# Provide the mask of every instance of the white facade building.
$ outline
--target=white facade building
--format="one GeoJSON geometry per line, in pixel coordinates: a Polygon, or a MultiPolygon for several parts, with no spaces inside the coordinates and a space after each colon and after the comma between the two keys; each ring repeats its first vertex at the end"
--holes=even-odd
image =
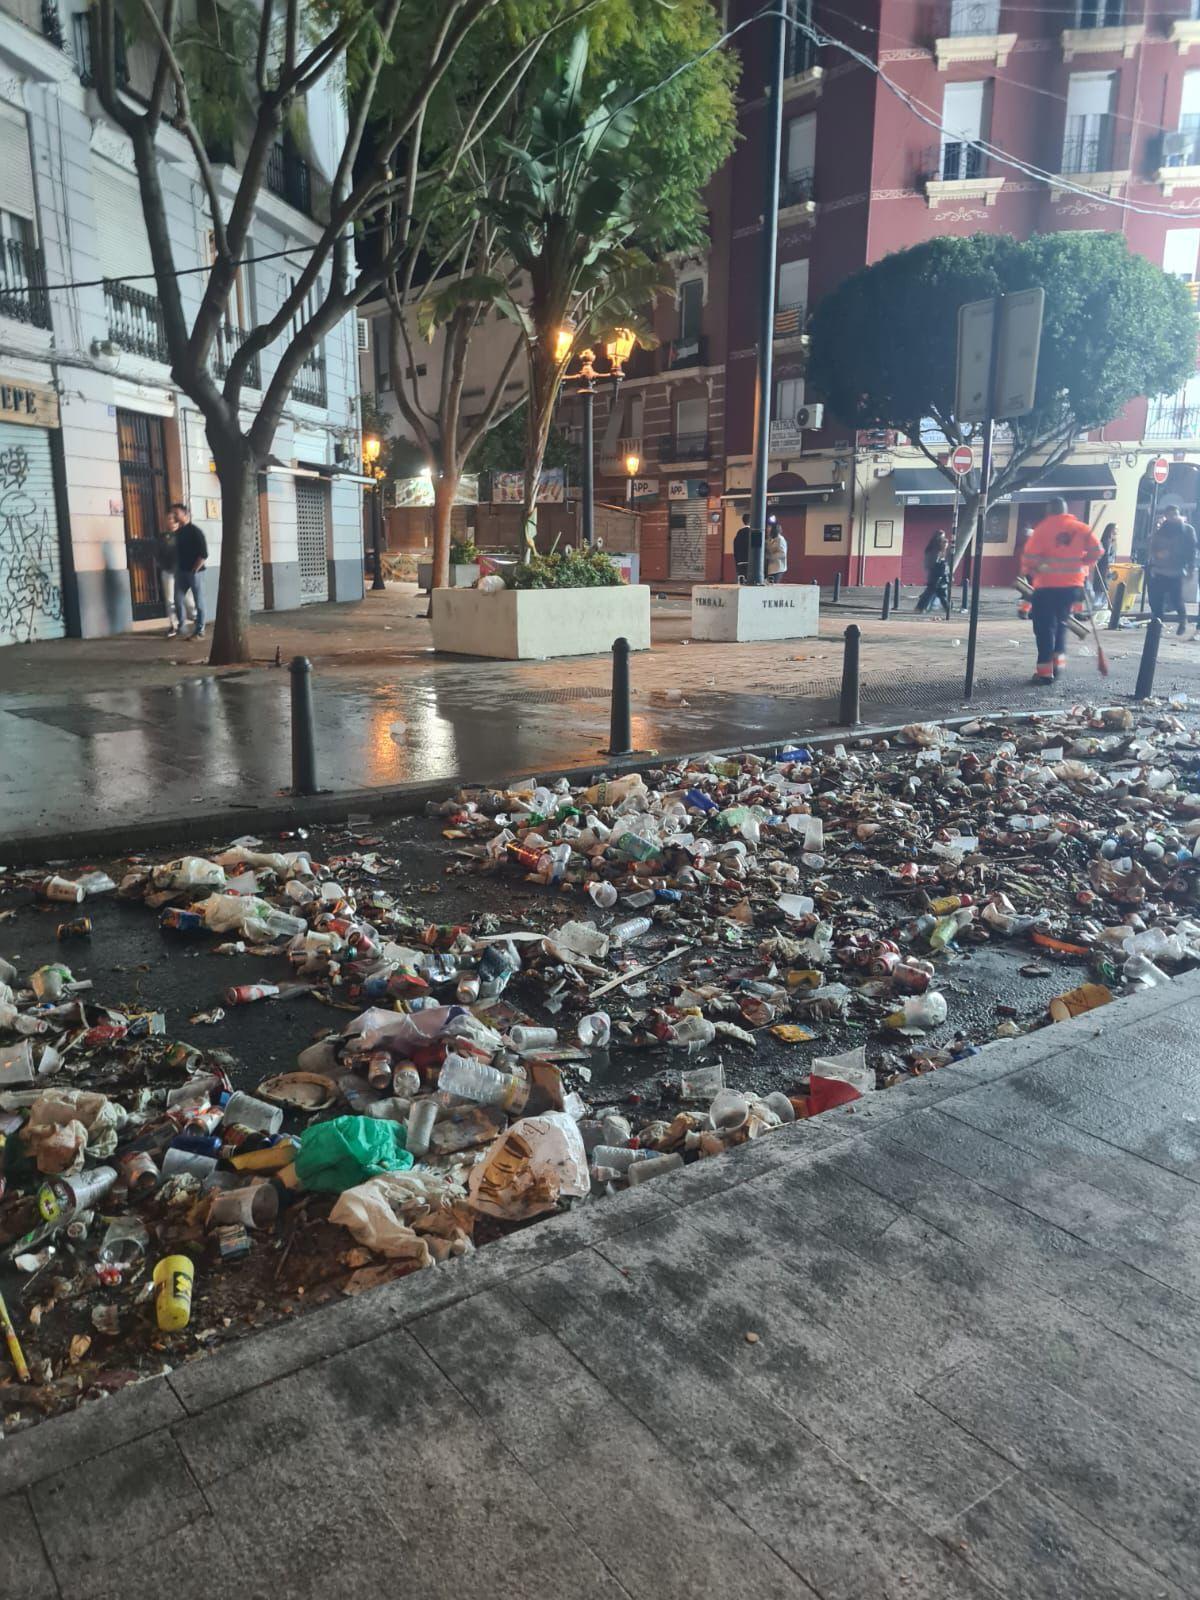
{"type": "MultiPolygon", "coordinates": [[[[89,82],[90,32],[82,0],[0,0],[0,643],[116,633],[163,611],[152,545],[171,500],[184,499],[209,542],[206,606],[215,611],[221,554],[220,491],[200,414],[170,379],[151,265],[128,139],[107,119],[89,82]]],[[[358,599],[363,593],[363,545],[358,453],[358,377],[354,318],[347,317],[297,379],[259,489],[260,544],[255,563],[255,607],[284,609],[311,601],[358,599]]],[[[306,104],[304,148],[278,145],[258,205],[249,254],[258,258],[316,241],[321,227],[312,219],[343,140],[344,110],[335,78],[326,80],[306,104]]],[[[159,134],[162,182],[170,206],[177,268],[206,267],[210,258],[208,213],[186,142],[166,127],[159,134]]],[[[245,266],[230,315],[247,328],[273,314],[298,267],[283,258],[245,266]]],[[[181,279],[186,311],[195,312],[205,278],[199,272],[181,279]]],[[[131,97],[147,74],[137,46],[129,46],[127,68],[131,97]]],[[[288,335],[261,356],[261,378],[268,378],[288,335]]],[[[213,354],[217,372],[239,336],[236,327],[213,354]]],[[[238,175],[218,166],[221,184],[232,200],[238,175]]],[[[257,389],[247,386],[243,402],[252,413],[257,389]]]]}

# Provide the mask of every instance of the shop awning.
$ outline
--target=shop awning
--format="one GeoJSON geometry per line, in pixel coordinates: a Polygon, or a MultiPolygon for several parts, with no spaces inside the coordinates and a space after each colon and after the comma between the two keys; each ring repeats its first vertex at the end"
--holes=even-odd
{"type": "MultiPolygon", "coordinates": [[[[1110,468],[1105,463],[1060,465],[1039,482],[1002,499],[997,503],[1041,503],[1053,495],[1069,499],[1108,500],[1115,498],[1116,484],[1110,468]]],[[[947,506],[953,503],[955,491],[943,474],[935,467],[896,467],[890,476],[894,494],[906,506],[947,506]]]]}
{"type": "MultiPolygon", "coordinates": [[[[843,493],[845,489],[844,482],[839,481],[827,484],[768,492],[768,505],[799,506],[811,503],[824,503],[843,493]]],[[[748,488],[725,492],[721,497],[723,503],[749,503],[753,492],[748,488]]]]}

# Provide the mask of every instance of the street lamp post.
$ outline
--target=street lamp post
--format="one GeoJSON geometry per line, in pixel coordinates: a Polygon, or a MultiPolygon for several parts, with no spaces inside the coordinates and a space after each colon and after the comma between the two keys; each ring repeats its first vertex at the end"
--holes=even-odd
{"type": "MultiPolygon", "coordinates": [[[[605,342],[604,350],[610,366],[607,374],[598,373],[595,366],[596,354],[590,347],[579,351],[581,365],[577,372],[564,373],[563,382],[579,384],[572,394],[583,401],[582,484],[581,534],[583,543],[589,547],[594,544],[595,469],[594,450],[594,402],[599,378],[609,378],[613,385],[614,401],[624,375],[624,366],[632,352],[636,338],[630,329],[616,329],[605,342]]],[[[568,362],[574,340],[574,329],[562,328],[557,335],[556,352],[561,361],[568,362]]]]}
{"type": "Polygon", "coordinates": [[[387,471],[378,464],[382,448],[381,439],[372,435],[363,438],[362,453],[367,474],[373,478],[371,509],[373,565],[372,591],[386,591],[382,565],[382,500],[383,482],[387,471]]]}
{"type": "Polygon", "coordinates": [[[627,476],[626,501],[628,505],[632,506],[634,481],[640,469],[641,463],[640,455],[632,451],[626,454],[624,463],[627,476]]]}

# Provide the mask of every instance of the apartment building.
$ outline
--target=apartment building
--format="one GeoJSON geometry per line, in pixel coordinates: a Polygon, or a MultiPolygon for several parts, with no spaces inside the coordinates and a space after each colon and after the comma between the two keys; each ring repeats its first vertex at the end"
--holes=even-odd
{"type": "MultiPolygon", "coordinates": [[[[116,633],[163,613],[152,543],[172,499],[186,499],[210,546],[207,597],[215,605],[221,557],[220,492],[200,415],[170,379],[162,322],[128,141],[103,113],[91,81],[92,40],[89,17],[79,0],[0,0],[0,643],[116,633]]],[[[318,600],[359,598],[364,590],[358,450],[358,377],[353,318],[332,331],[298,377],[260,489],[253,604],[283,609],[318,600]]],[[[263,258],[316,241],[327,182],[343,139],[343,102],[336,81],[328,81],[305,107],[304,135],[277,145],[258,206],[250,254],[263,258]]],[[[208,215],[183,137],[164,127],[159,140],[178,267],[203,267],[211,260],[208,215]]],[[[213,354],[218,376],[249,328],[279,307],[297,267],[280,257],[243,266],[232,311],[213,354]]],[[[150,81],[146,48],[131,42],[121,55],[126,93],[136,100],[150,81]]],[[[244,399],[249,413],[288,335],[264,352],[244,399]]],[[[228,155],[214,150],[218,182],[231,199],[237,180],[228,155]]],[[[182,278],[185,308],[197,308],[204,275],[182,278]]]]}
{"type": "MultiPolygon", "coordinates": [[[[921,454],[890,433],[854,435],[833,416],[801,430],[795,419],[821,400],[805,387],[806,322],[816,299],[861,266],[934,235],[1000,231],[1017,237],[1075,228],[1119,231],[1135,249],[1200,290],[1200,0],[1057,0],[1054,5],[1001,0],[788,0],[794,15],[867,58],[791,33],[786,73],[772,407],[771,504],[789,540],[790,578],[873,582],[920,579],[922,550],[932,530],[955,519],[954,491],[921,454]],[[996,160],[981,140],[1048,174],[1044,180],[996,160]],[[893,84],[930,111],[924,121],[893,91],[893,84]]],[[[624,391],[619,450],[613,450],[604,491],[615,492],[626,448],[643,461],[643,571],[648,578],[730,577],[733,536],[749,500],[758,327],[768,30],[752,25],[737,38],[743,59],[738,149],[710,187],[711,249],[706,262],[680,268],[677,301],[660,307],[662,345],[624,391]],[[703,359],[691,356],[693,328],[702,339],[703,359]]],[[[1200,468],[1200,371],[1175,395],[1142,398],[1106,428],[1081,440],[1053,480],[992,510],[985,545],[985,579],[1000,584],[1013,576],[1019,532],[1039,516],[1047,494],[1063,492],[1079,514],[1112,516],[1125,551],[1146,523],[1148,462],[1164,454],[1173,465],[1159,502],[1196,508],[1200,468]]],[[[757,0],[732,0],[725,9],[730,25],[754,14],[757,0]]]]}

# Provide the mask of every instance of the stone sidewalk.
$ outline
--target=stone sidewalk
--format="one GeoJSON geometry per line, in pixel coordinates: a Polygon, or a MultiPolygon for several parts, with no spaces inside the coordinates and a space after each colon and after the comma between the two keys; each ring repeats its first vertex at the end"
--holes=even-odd
{"type": "Polygon", "coordinates": [[[824,1600],[1176,1600],[1196,1593],[1200,1559],[1200,1184],[1200,974],[793,1128],[508,1240],[268,1333],[10,1440],[0,1451],[0,1595],[15,1600],[180,1600],[505,1596],[505,1600],[817,1596],[824,1600]]]}

